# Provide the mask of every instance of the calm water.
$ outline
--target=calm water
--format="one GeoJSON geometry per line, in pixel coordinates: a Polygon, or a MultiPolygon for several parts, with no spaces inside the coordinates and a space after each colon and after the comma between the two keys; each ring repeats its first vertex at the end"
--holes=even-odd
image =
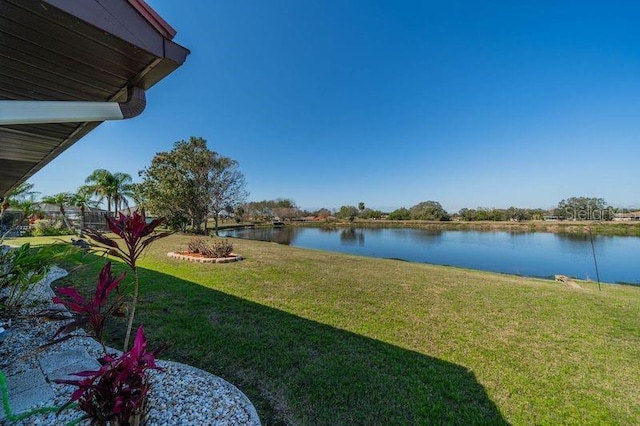
{"type": "MultiPolygon", "coordinates": [[[[383,258],[395,258],[409,261],[456,266],[489,271],[530,276],[551,277],[557,273],[583,279],[597,279],[589,240],[584,236],[547,233],[522,233],[467,231],[447,231],[415,229],[330,228],[280,228],[263,228],[231,230],[220,235],[277,242],[294,246],[383,258]]],[[[640,237],[613,237],[597,236],[594,241],[601,281],[608,282],[640,283],[640,237]]]]}

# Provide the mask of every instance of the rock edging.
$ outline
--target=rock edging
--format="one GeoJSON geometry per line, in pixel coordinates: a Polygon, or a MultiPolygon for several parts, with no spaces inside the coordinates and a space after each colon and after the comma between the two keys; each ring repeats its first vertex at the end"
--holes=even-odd
{"type": "Polygon", "coordinates": [[[183,254],[176,252],[170,252],[166,254],[169,257],[183,260],[187,260],[192,262],[207,263],[228,263],[243,260],[243,257],[237,254],[233,253],[228,257],[220,258],[209,258],[205,257],[191,256],[187,254],[183,254]]]}

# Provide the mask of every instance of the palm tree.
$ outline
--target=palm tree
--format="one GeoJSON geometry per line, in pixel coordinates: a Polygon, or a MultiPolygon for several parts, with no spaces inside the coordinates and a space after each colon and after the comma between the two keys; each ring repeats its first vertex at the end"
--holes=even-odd
{"type": "MultiPolygon", "coordinates": [[[[35,193],[28,190],[21,193],[16,197],[9,200],[10,206],[20,210],[21,215],[18,221],[15,222],[0,238],[0,246],[4,241],[4,240],[13,230],[17,228],[27,219],[37,214],[41,213],[40,205],[35,199],[35,193]]],[[[31,189],[32,185],[28,188],[31,189]]]]}
{"type": "Polygon", "coordinates": [[[113,179],[111,188],[112,192],[112,197],[114,204],[115,213],[117,214],[120,208],[121,209],[129,207],[128,198],[134,197],[132,179],[130,175],[125,173],[118,172],[113,174],[113,179]]]}
{"type": "Polygon", "coordinates": [[[85,227],[85,213],[87,209],[96,208],[98,204],[98,202],[92,199],[92,194],[90,189],[86,186],[82,186],[73,194],[72,205],[80,208],[81,216],[81,223],[79,235],[82,237],[83,235],[82,231],[85,227]]]}
{"type": "Polygon", "coordinates": [[[24,200],[34,196],[38,193],[32,191],[34,184],[24,182],[17,187],[10,193],[5,197],[1,206],[0,215],[0,220],[2,220],[8,208],[12,205],[14,201],[24,200]]]}
{"type": "Polygon", "coordinates": [[[66,227],[71,230],[72,228],[69,224],[66,217],[65,206],[71,204],[73,200],[73,194],[68,192],[65,192],[43,197],[40,202],[48,204],[53,204],[58,207],[62,217],[62,220],[65,226],[66,227]]]}
{"type": "Polygon", "coordinates": [[[106,197],[107,203],[107,208],[108,212],[111,212],[111,195],[109,189],[112,173],[105,169],[95,169],[85,180],[87,190],[98,197],[98,202],[102,202],[106,197]]]}
{"type": "Polygon", "coordinates": [[[111,206],[113,201],[115,213],[118,213],[119,208],[128,205],[127,197],[132,197],[131,185],[132,179],[129,174],[120,172],[112,173],[105,169],[96,169],[85,179],[86,186],[90,192],[99,197],[99,201],[106,199],[108,212],[111,212],[111,206]]]}

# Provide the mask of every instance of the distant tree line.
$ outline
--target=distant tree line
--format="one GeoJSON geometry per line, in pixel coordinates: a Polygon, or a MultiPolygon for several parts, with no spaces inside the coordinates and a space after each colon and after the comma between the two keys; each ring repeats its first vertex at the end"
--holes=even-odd
{"type": "Polygon", "coordinates": [[[572,197],[559,202],[556,208],[551,209],[510,207],[506,208],[490,208],[486,207],[470,208],[463,208],[454,213],[447,212],[439,202],[431,200],[422,202],[408,208],[402,207],[387,213],[366,207],[365,202],[360,202],[356,205],[344,205],[336,210],[324,208],[311,212],[299,208],[293,200],[284,198],[245,203],[241,207],[242,219],[247,220],[270,220],[276,218],[283,220],[292,220],[299,218],[311,216],[319,220],[333,219],[351,221],[358,219],[414,220],[437,221],[524,221],[549,219],[566,220],[612,220],[619,210],[608,205],[602,198],[572,197]]]}
{"type": "Polygon", "coordinates": [[[290,199],[279,198],[274,200],[270,200],[254,201],[241,204],[236,211],[235,217],[237,222],[244,221],[260,221],[283,220],[289,220],[310,215],[311,213],[303,211],[299,208],[294,201],[290,199]]]}

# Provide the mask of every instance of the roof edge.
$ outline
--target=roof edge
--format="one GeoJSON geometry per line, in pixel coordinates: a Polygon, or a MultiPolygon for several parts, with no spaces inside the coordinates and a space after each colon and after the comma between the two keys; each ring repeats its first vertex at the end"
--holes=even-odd
{"type": "Polygon", "coordinates": [[[137,12],[141,14],[155,29],[167,39],[172,40],[178,32],[169,24],[152,8],[143,0],[127,0],[130,5],[135,8],[137,12]]]}

